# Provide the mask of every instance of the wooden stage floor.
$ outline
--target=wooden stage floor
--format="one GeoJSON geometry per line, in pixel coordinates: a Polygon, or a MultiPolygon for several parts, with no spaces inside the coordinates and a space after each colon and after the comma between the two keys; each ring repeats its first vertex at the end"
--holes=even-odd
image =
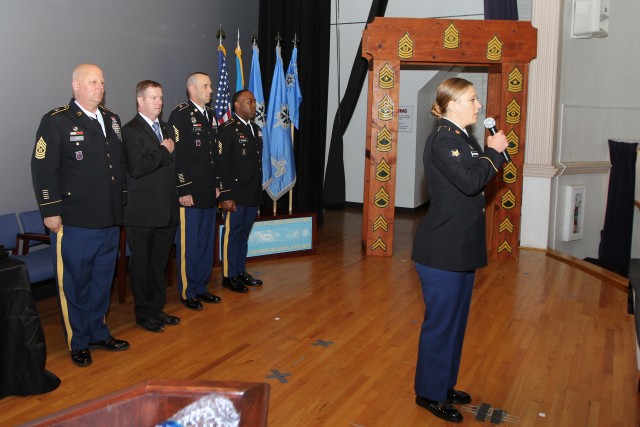
{"type": "MultiPolygon", "coordinates": [[[[59,388],[48,394],[26,397],[10,397],[0,400],[0,426],[13,426],[149,379],[190,379],[265,382],[270,384],[269,426],[275,427],[343,426],[347,427],[428,426],[447,425],[414,403],[413,381],[420,325],[424,310],[417,275],[410,257],[412,235],[422,215],[396,215],[395,250],[393,257],[363,257],[360,250],[361,213],[356,210],[326,211],[324,226],[318,232],[318,254],[311,256],[249,263],[249,271],[266,282],[263,288],[241,295],[221,288],[220,268],[215,268],[210,290],[224,299],[220,305],[206,305],[204,311],[192,312],[180,304],[175,286],[168,288],[167,313],[182,317],[182,324],[155,335],[135,325],[130,292],[126,304],[118,305],[115,291],[107,321],[115,337],[130,340],[132,349],[118,353],[92,350],[94,365],[81,369],[72,364],[66,349],[55,296],[38,301],[48,351],[47,368],[63,380],[59,388]]],[[[494,263],[478,271],[465,345],[458,388],[472,393],[474,406],[483,403],[505,410],[522,426],[638,426],[640,417],[633,317],[626,313],[626,294],[622,289],[536,251],[522,250],[518,261],[494,263]]],[[[474,420],[472,413],[464,412],[466,425],[491,425],[474,420]]]]}

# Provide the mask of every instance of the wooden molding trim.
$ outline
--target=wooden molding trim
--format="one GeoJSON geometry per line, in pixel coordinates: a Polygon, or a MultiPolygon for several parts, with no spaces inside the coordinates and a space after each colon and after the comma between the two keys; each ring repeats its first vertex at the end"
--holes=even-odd
{"type": "Polygon", "coordinates": [[[523,172],[525,177],[549,178],[553,178],[558,173],[559,167],[551,165],[535,165],[525,164],[523,172]]]}
{"type": "Polygon", "coordinates": [[[547,256],[558,260],[598,278],[604,281],[612,284],[617,288],[625,292],[628,292],[628,278],[627,278],[596,265],[583,260],[550,248],[547,248],[547,256]]]}
{"type": "Polygon", "coordinates": [[[566,162],[561,165],[559,169],[558,176],[563,175],[590,174],[606,174],[610,172],[611,167],[611,163],[608,161],[589,161],[585,162],[566,162]]]}

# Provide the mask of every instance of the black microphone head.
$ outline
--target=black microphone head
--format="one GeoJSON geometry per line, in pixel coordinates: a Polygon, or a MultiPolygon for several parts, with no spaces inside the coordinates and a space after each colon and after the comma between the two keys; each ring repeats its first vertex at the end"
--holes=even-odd
{"type": "Polygon", "coordinates": [[[496,122],[495,122],[494,118],[490,117],[486,117],[488,118],[485,118],[484,122],[483,122],[486,129],[490,129],[496,126],[496,122]]]}

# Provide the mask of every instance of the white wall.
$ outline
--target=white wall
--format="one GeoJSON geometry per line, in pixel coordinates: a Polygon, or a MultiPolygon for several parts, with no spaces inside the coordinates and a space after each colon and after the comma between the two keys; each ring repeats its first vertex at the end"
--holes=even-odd
{"type": "MultiPolygon", "coordinates": [[[[549,246],[577,257],[597,257],[601,231],[603,227],[608,187],[608,172],[596,166],[609,161],[608,139],[640,140],[640,87],[637,78],[640,67],[640,57],[637,43],[640,38],[640,27],[636,24],[640,19],[640,2],[611,2],[609,30],[608,38],[574,39],[570,37],[573,0],[563,0],[563,23],[558,107],[558,120],[555,159],[560,164],[579,164],[592,172],[563,175],[554,179],[552,195],[552,206],[557,206],[554,226],[550,228],[549,246]],[[584,239],[567,242],[562,241],[562,229],[566,215],[563,206],[567,185],[582,184],[586,186],[584,239]]],[[[636,226],[632,256],[640,257],[638,230],[636,226]]],[[[640,194],[640,187],[636,179],[636,194],[640,194]]]]}
{"type": "MultiPolygon", "coordinates": [[[[421,165],[422,149],[426,136],[417,134],[418,122],[425,119],[425,115],[418,115],[418,111],[424,111],[424,106],[419,107],[419,93],[435,74],[437,70],[412,71],[402,70],[400,76],[400,105],[414,106],[413,132],[399,132],[398,142],[396,181],[396,206],[413,208],[424,203],[427,197],[421,165]]],[[[339,101],[344,93],[369,11],[372,2],[361,0],[338,0],[339,17],[336,17],[335,1],[332,5],[332,51],[330,67],[330,84],[328,98],[327,155],[331,137],[330,133],[339,101]],[[337,66],[337,50],[340,51],[340,70],[337,66]],[[337,43],[338,34],[340,41],[339,50],[337,43]],[[340,84],[340,93],[338,93],[338,80],[340,84]]],[[[365,81],[356,109],[343,139],[346,189],[346,202],[362,203],[364,187],[364,168],[366,137],[366,108],[368,83],[365,81]]],[[[417,2],[410,0],[389,0],[385,17],[454,17],[458,19],[484,19],[483,0],[462,0],[454,2],[417,2]]],[[[429,107],[426,111],[428,115],[433,98],[422,97],[429,107]]]]}

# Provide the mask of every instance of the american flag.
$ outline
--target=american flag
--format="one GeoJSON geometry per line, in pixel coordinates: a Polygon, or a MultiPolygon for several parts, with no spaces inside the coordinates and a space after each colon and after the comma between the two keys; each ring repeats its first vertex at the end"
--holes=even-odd
{"type": "Polygon", "coordinates": [[[217,122],[221,124],[228,120],[231,116],[231,109],[228,76],[228,71],[226,61],[226,49],[220,44],[218,48],[218,56],[219,74],[215,105],[215,113],[217,122]]]}

